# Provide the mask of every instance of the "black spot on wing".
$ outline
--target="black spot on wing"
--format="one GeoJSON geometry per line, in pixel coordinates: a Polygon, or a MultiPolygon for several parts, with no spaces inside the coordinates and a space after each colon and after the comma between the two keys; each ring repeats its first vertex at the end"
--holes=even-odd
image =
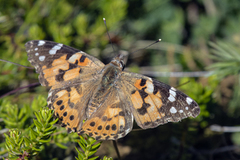
{"type": "Polygon", "coordinates": [[[62,100],[58,100],[56,103],[57,105],[61,105],[63,101],[62,100]]]}
{"type": "Polygon", "coordinates": [[[60,110],[63,110],[65,107],[63,104],[60,108],[60,110]]]}
{"type": "Polygon", "coordinates": [[[91,122],[90,125],[90,126],[94,127],[92,126],[95,126],[95,122],[91,122]]]}
{"type": "Polygon", "coordinates": [[[146,83],[146,79],[142,79],[140,83],[140,86],[145,86],[146,83]]]}
{"type": "Polygon", "coordinates": [[[143,103],[142,107],[139,109],[137,109],[138,113],[141,115],[143,115],[147,113],[147,108],[151,105],[147,103],[143,103]]]}
{"type": "Polygon", "coordinates": [[[143,100],[149,95],[144,91],[145,88],[144,88],[141,90],[139,90],[139,93],[143,100]]]}
{"type": "Polygon", "coordinates": [[[71,121],[74,120],[74,115],[71,115],[69,118],[71,121]]]}
{"type": "Polygon", "coordinates": [[[80,62],[84,62],[86,58],[86,56],[82,55],[80,59],[80,62]]]}
{"type": "Polygon", "coordinates": [[[100,126],[102,125],[98,126],[97,130],[98,128],[98,130],[102,130],[102,126],[100,126]]]}
{"type": "Polygon", "coordinates": [[[61,82],[64,81],[63,77],[65,73],[65,71],[61,69],[59,69],[59,74],[56,75],[55,78],[57,82],[61,82]]]}
{"type": "Polygon", "coordinates": [[[113,124],[112,126],[112,130],[115,131],[117,129],[116,124],[113,124]]]}
{"type": "Polygon", "coordinates": [[[110,129],[110,125],[107,125],[105,129],[108,130],[110,129]]]}
{"type": "Polygon", "coordinates": [[[69,70],[76,68],[78,66],[75,64],[69,63],[69,70]]]}
{"type": "Polygon", "coordinates": [[[65,89],[67,90],[65,91],[70,92],[71,90],[71,88],[69,87],[65,89]]]}
{"type": "Polygon", "coordinates": [[[67,112],[64,112],[63,115],[65,118],[67,116],[67,112]]]}

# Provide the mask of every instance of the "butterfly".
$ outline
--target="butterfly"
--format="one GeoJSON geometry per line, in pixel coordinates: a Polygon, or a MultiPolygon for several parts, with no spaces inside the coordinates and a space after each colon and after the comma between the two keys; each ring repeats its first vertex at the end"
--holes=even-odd
{"type": "Polygon", "coordinates": [[[143,129],[154,128],[162,124],[170,122],[176,122],[188,117],[195,117],[199,115],[200,109],[197,103],[185,94],[175,88],[146,76],[140,74],[123,71],[124,67],[123,55],[119,54],[108,64],[106,65],[96,58],[80,50],[58,43],[42,40],[33,40],[25,44],[29,62],[35,67],[37,73],[39,73],[39,80],[42,86],[46,86],[51,87],[47,99],[48,107],[54,111],[55,116],[59,117],[62,127],[66,127],[68,132],[77,132],[79,135],[84,133],[98,140],[115,140],[125,136],[132,130],[134,119],[138,125],[143,129]]]}

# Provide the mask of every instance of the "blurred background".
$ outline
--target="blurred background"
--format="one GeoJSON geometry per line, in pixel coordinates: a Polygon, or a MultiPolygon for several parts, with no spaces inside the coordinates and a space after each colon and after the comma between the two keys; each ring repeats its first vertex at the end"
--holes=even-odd
{"type": "MultiPolygon", "coordinates": [[[[185,119],[178,123],[169,123],[153,129],[142,130],[134,123],[134,130],[125,137],[118,140],[118,146],[122,159],[140,160],[138,159],[171,160],[235,160],[240,159],[240,117],[240,33],[240,0],[234,0],[111,0],[60,0],[20,0],[16,1],[0,0],[0,58],[6,60],[31,67],[28,61],[24,45],[28,40],[49,40],[65,44],[84,51],[89,54],[98,58],[106,64],[115,56],[102,19],[106,17],[107,25],[113,46],[116,51],[129,54],[126,70],[150,76],[154,78],[177,88],[187,94],[199,104],[201,109],[200,115],[196,119],[191,118],[185,119]],[[160,38],[162,41],[146,49],[131,53],[152,43],[160,38]]],[[[48,88],[40,86],[30,87],[21,90],[18,88],[38,82],[38,75],[34,70],[14,65],[10,63],[0,62],[0,158],[7,158],[9,154],[5,146],[6,140],[4,134],[9,134],[9,129],[18,129],[24,131],[31,126],[36,118],[33,113],[45,106],[48,92],[48,88]],[[14,94],[7,94],[15,90],[14,94]]],[[[32,159],[63,159],[67,160],[74,159],[77,153],[74,147],[79,147],[76,141],[78,137],[75,133],[67,134],[66,129],[58,126],[50,142],[42,146],[41,151],[32,159]]],[[[118,159],[111,141],[104,141],[95,155],[102,157],[106,156],[118,159]]]]}

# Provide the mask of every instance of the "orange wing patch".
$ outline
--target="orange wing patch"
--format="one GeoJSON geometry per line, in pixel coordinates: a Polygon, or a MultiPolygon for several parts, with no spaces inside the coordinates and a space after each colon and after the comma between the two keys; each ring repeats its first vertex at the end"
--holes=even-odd
{"type": "Polygon", "coordinates": [[[42,75],[47,82],[48,82],[48,86],[52,86],[57,85],[62,82],[64,81],[68,81],[76,78],[82,73],[82,69],[84,69],[80,67],[91,67],[93,68],[97,66],[92,62],[84,55],[80,53],[75,53],[77,54],[73,54],[69,59],[67,59],[67,55],[64,55],[59,58],[54,60],[52,63],[50,68],[47,68],[47,66],[43,66],[42,68],[43,70],[43,75],[42,75]]]}
{"type": "Polygon", "coordinates": [[[139,92],[137,91],[133,93],[132,92],[131,98],[132,104],[133,102],[133,107],[137,109],[140,109],[144,101],[143,100],[139,92]]]}
{"type": "Polygon", "coordinates": [[[66,59],[67,55],[64,55],[59,58],[54,60],[53,59],[52,66],[56,66],[64,64],[67,64],[68,63],[66,59]]]}
{"type": "Polygon", "coordinates": [[[63,76],[64,81],[67,81],[75,78],[78,77],[80,72],[81,72],[81,68],[76,68],[72,69],[68,71],[67,70],[63,76]]]}

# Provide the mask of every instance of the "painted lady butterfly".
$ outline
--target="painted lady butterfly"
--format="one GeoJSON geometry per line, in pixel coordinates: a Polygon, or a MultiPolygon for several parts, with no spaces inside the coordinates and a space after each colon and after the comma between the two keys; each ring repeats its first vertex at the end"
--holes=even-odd
{"type": "Polygon", "coordinates": [[[28,60],[36,69],[37,73],[40,73],[39,80],[42,85],[51,87],[48,97],[48,107],[54,110],[56,115],[60,120],[63,126],[67,128],[68,132],[77,132],[81,134],[85,133],[99,140],[114,140],[125,136],[132,130],[134,118],[139,127],[144,129],[153,128],[168,122],[177,122],[186,117],[195,117],[199,115],[200,109],[197,103],[185,94],[168,85],[143,75],[124,71],[123,55],[116,56],[109,64],[105,65],[97,59],[81,51],[59,43],[41,40],[28,41],[25,46],[28,54],[28,60]]]}

